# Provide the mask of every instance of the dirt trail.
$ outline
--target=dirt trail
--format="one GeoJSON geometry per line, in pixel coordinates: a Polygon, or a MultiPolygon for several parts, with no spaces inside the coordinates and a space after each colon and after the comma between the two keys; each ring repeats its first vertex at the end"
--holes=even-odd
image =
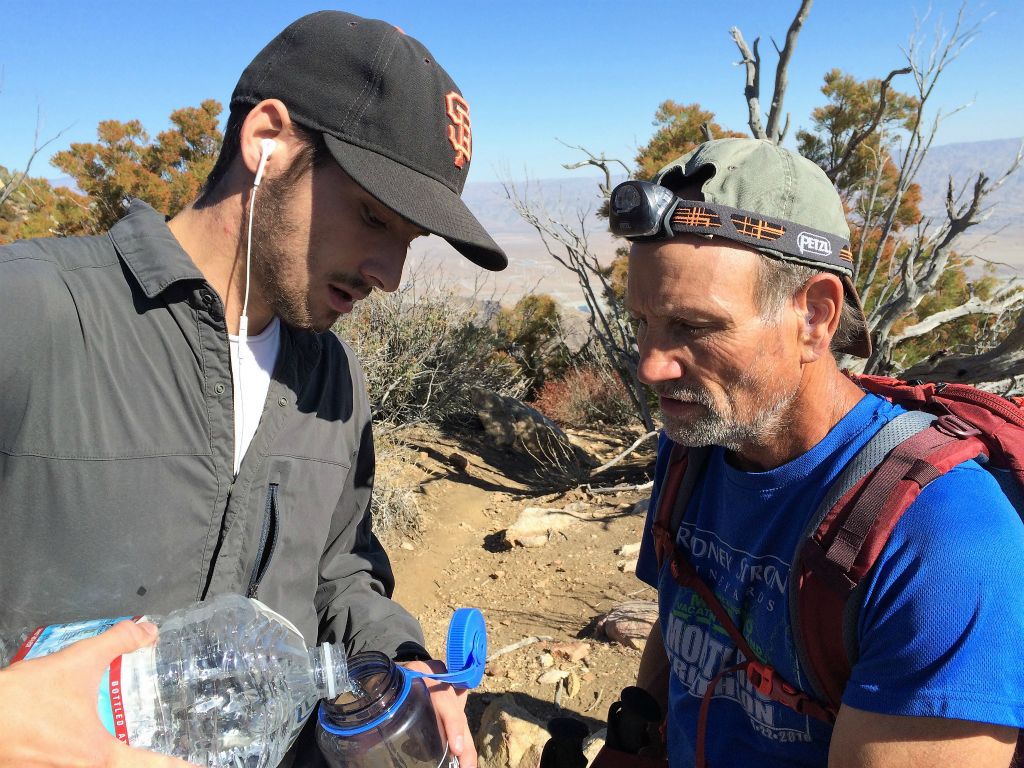
{"type": "MultiPolygon", "coordinates": [[[[442,654],[448,618],[456,607],[473,606],[482,609],[488,624],[489,654],[529,637],[546,636],[553,639],[534,643],[492,661],[482,684],[470,701],[471,721],[496,694],[514,692],[518,703],[542,719],[572,712],[586,719],[593,730],[603,723],[608,705],[625,685],[633,684],[640,653],[594,635],[594,621],[619,601],[655,598],[655,592],[638,581],[628,566],[632,558],[615,554],[621,546],[640,542],[644,518],[632,508],[647,492],[592,495],[582,489],[559,494],[530,489],[529,477],[533,470],[484,444],[472,445],[434,435],[421,435],[412,441],[413,460],[405,464],[420,473],[423,531],[407,547],[389,547],[397,580],[396,599],[421,620],[431,652],[442,654]],[[579,521],[538,548],[506,547],[502,534],[526,507],[564,508],[571,504],[579,521]],[[554,645],[585,642],[586,657],[574,662],[547,654],[554,645]],[[540,683],[537,678],[548,669],[560,669],[572,674],[562,684],[540,683]],[[467,460],[465,470],[457,468],[449,457],[455,451],[467,460]]],[[[608,482],[644,482],[651,452],[638,455],[608,482]]],[[[628,436],[596,445],[596,450],[609,456],[631,441],[628,436]]]]}

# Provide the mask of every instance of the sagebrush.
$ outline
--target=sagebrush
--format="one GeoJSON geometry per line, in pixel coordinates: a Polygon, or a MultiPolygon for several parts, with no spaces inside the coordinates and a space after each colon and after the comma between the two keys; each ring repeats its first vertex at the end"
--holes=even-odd
{"type": "Polygon", "coordinates": [[[496,352],[495,335],[489,319],[474,302],[458,298],[451,292],[419,292],[414,281],[392,294],[373,294],[335,327],[341,337],[353,347],[366,375],[369,397],[375,420],[386,425],[398,426],[421,422],[436,424],[468,422],[474,413],[468,397],[472,388],[477,387],[519,398],[526,391],[526,381],[519,366],[509,355],[496,352]]]}

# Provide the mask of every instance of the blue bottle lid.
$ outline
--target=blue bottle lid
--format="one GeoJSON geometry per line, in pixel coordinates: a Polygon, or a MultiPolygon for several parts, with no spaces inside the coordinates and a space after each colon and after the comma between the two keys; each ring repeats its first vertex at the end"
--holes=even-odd
{"type": "Polygon", "coordinates": [[[429,673],[410,672],[414,675],[448,683],[458,688],[475,688],[482,680],[485,670],[487,650],[487,637],[485,621],[481,610],[473,608],[461,608],[456,610],[450,621],[446,643],[446,659],[447,673],[429,673]]]}

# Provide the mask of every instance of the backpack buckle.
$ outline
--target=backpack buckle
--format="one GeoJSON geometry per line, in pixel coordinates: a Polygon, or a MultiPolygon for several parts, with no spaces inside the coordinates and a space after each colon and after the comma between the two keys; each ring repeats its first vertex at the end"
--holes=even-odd
{"type": "Polygon", "coordinates": [[[747,679],[760,694],[765,697],[771,699],[774,688],[774,681],[775,671],[773,667],[752,660],[748,662],[746,670],[747,679]]]}
{"type": "Polygon", "coordinates": [[[950,436],[962,439],[981,435],[981,431],[968,422],[951,413],[949,413],[938,416],[934,423],[935,428],[941,432],[950,436]]]}

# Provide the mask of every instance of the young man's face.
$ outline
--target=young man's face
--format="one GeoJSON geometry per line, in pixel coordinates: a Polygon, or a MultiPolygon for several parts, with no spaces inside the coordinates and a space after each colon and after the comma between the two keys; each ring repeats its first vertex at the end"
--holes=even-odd
{"type": "Polygon", "coordinates": [[[255,288],[277,316],[296,327],[320,330],[330,328],[340,315],[350,312],[354,303],[375,289],[390,291],[398,289],[409,245],[414,238],[425,233],[376,200],[333,162],[311,168],[297,178],[270,177],[259,188],[253,222],[252,268],[255,288]]]}
{"type": "Polygon", "coordinates": [[[658,394],[667,433],[675,441],[688,446],[718,445],[741,452],[744,447],[768,444],[786,425],[800,382],[801,369],[795,313],[786,306],[778,318],[761,318],[755,295],[759,255],[743,246],[684,235],[667,242],[633,244],[629,260],[627,307],[638,322],[639,378],[658,394]]]}

